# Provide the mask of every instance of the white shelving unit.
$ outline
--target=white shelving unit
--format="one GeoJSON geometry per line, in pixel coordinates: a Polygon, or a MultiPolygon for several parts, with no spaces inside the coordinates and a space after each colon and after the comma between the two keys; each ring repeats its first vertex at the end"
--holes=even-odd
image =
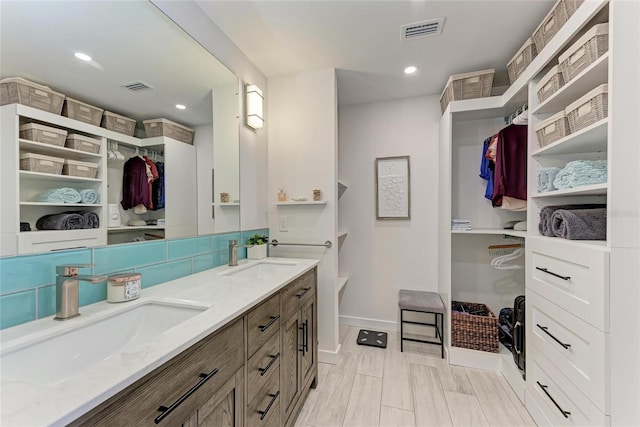
{"type": "MultiPolygon", "coordinates": [[[[348,276],[342,272],[339,267],[340,263],[341,250],[344,243],[348,235],[348,231],[339,227],[337,234],[338,250],[338,270],[339,274],[336,281],[336,288],[338,293],[342,292],[348,281],[348,276]]],[[[338,179],[337,186],[338,204],[340,199],[344,194],[347,189],[347,185],[338,179]]],[[[338,227],[345,226],[338,221],[338,227]]]]}
{"type": "Polygon", "coordinates": [[[296,201],[276,202],[275,205],[278,206],[295,206],[316,205],[326,205],[327,201],[322,200],[324,201],[296,201]]]}
{"type": "Polygon", "coordinates": [[[336,287],[338,292],[341,292],[346,285],[348,281],[348,277],[342,276],[338,276],[337,280],[337,284],[336,287]]]}

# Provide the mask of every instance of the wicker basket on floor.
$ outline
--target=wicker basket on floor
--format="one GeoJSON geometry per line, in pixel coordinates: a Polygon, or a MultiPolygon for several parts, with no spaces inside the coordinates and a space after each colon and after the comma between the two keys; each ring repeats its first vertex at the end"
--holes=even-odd
{"type": "Polygon", "coordinates": [[[452,346],[495,353],[499,351],[498,342],[498,319],[488,306],[483,304],[452,301],[451,322],[452,346]],[[461,304],[465,307],[465,313],[454,311],[456,306],[461,304]],[[477,311],[485,311],[489,313],[489,316],[483,316],[470,314],[477,311]]]}

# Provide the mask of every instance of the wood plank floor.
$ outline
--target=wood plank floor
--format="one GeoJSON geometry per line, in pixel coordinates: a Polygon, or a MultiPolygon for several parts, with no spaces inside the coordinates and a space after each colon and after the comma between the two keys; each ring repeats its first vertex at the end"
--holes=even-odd
{"type": "Polygon", "coordinates": [[[497,372],[448,365],[440,356],[440,347],[410,342],[404,342],[404,352],[400,352],[399,334],[389,332],[387,349],[356,345],[356,339],[359,328],[340,325],[341,353],[337,365],[319,364],[318,388],[311,391],[297,420],[295,427],[365,427],[480,426],[535,426],[534,422],[502,376],[497,372]]]}

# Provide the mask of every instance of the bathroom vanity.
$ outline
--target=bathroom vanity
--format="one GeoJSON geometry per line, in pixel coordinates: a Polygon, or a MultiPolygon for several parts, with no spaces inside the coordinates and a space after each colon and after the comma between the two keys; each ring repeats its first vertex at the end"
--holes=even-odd
{"type": "MultiPolygon", "coordinates": [[[[55,322],[49,318],[2,331],[2,360],[11,365],[2,371],[2,425],[159,425],[292,426],[310,390],[317,383],[317,261],[309,260],[267,258],[259,261],[247,261],[236,267],[224,266],[146,289],[139,300],[123,304],[100,303],[81,308],[82,316],[64,323],[55,322]],[[49,377],[38,387],[38,376],[25,373],[25,377],[6,375],[9,367],[16,372],[16,361],[9,360],[12,352],[35,350],[46,341],[76,334],[78,329],[94,328],[100,322],[108,324],[122,317],[124,312],[137,313],[142,324],[155,309],[164,319],[173,318],[176,324],[163,331],[137,337],[112,354],[86,366],[81,364],[62,378],[49,377]],[[171,310],[185,314],[175,315],[171,310]]],[[[86,341],[76,343],[81,361],[92,356],[84,354],[82,348],[93,344],[86,341]]],[[[152,323],[162,323],[159,317],[152,323]]],[[[105,342],[111,339],[103,333],[105,342]]]]}

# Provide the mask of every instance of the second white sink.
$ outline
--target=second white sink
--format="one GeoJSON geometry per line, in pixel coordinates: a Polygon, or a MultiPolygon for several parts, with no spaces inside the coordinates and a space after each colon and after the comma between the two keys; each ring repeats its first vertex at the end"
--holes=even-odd
{"type": "Polygon", "coordinates": [[[267,279],[272,276],[282,273],[290,272],[292,267],[296,266],[297,264],[293,262],[276,262],[270,261],[268,262],[260,262],[247,266],[240,266],[227,271],[222,274],[240,278],[255,280],[267,279]]]}

